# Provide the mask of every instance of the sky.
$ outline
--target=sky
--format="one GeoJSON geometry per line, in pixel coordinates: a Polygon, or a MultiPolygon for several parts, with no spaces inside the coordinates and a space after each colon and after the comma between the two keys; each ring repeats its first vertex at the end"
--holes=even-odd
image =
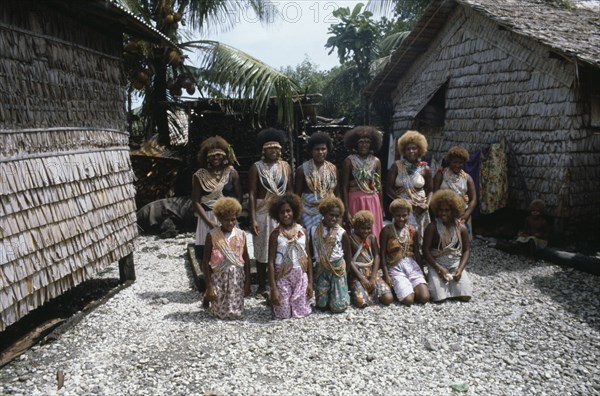
{"type": "MultiPolygon", "coordinates": [[[[352,10],[355,5],[362,1],[340,0],[329,1],[309,0],[298,0],[292,1],[272,0],[281,13],[281,17],[273,23],[268,25],[263,25],[255,20],[255,16],[250,12],[240,14],[240,24],[236,25],[231,31],[225,33],[213,34],[204,38],[216,40],[241,50],[255,57],[276,69],[287,66],[295,66],[301,63],[307,55],[321,70],[327,70],[339,64],[336,51],[328,56],[329,49],[324,47],[329,36],[327,31],[330,24],[340,22],[331,13],[339,7],[348,7],[352,10]]],[[[366,5],[367,0],[361,2],[366,5]]]]}

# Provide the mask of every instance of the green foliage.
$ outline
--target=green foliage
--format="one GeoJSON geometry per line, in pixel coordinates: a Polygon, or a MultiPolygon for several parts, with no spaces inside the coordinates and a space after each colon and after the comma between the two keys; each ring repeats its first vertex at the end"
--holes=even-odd
{"type": "Polygon", "coordinates": [[[328,39],[325,47],[330,48],[329,55],[336,49],[340,63],[343,64],[351,60],[355,63],[363,77],[367,77],[369,65],[375,54],[375,44],[381,36],[381,28],[372,18],[373,14],[368,11],[362,11],[363,3],[358,3],[351,12],[348,7],[336,9],[332,15],[340,19],[339,23],[330,25],[328,32],[331,36],[328,39]]]}
{"type": "Polygon", "coordinates": [[[299,64],[294,67],[290,66],[280,69],[280,72],[286,75],[298,85],[300,94],[309,94],[322,93],[327,79],[328,72],[319,70],[318,65],[313,62],[307,54],[304,60],[299,64]]]}
{"type": "MultiPolygon", "coordinates": [[[[369,72],[371,63],[376,57],[376,44],[381,37],[381,26],[372,19],[373,15],[370,11],[362,11],[364,4],[358,3],[352,11],[347,7],[338,8],[332,15],[340,19],[339,23],[330,25],[328,31],[330,35],[324,47],[330,48],[330,54],[337,49],[338,58],[342,66],[339,73],[331,77],[332,80],[343,80],[334,84],[344,83],[342,95],[337,100],[350,99],[356,94],[356,98],[352,99],[351,103],[358,101],[360,117],[354,118],[357,123],[365,123],[368,118],[368,104],[360,92],[370,81],[369,72]]],[[[328,87],[334,90],[338,90],[338,86],[329,82],[328,87]]],[[[356,114],[356,110],[351,112],[356,114]]]]}
{"type": "Polygon", "coordinates": [[[184,90],[192,96],[198,88],[202,94],[248,99],[252,99],[250,111],[257,116],[257,121],[264,118],[273,95],[278,107],[278,120],[284,125],[293,125],[293,100],[297,87],[287,76],[269,67],[257,59],[237,49],[208,40],[188,41],[194,32],[201,34],[212,30],[229,31],[239,20],[239,14],[252,9],[262,23],[272,22],[278,10],[271,4],[263,0],[119,0],[131,11],[164,34],[177,45],[178,49],[156,46],[137,40],[131,40],[125,44],[125,61],[131,83],[130,90],[138,90],[144,98],[144,124],[148,129],[146,136],[158,132],[163,144],[169,144],[169,124],[174,125],[172,114],[173,105],[180,101],[184,90]],[[194,68],[183,64],[191,52],[198,56],[201,67],[194,68]]]}
{"type": "Polygon", "coordinates": [[[361,99],[360,101],[362,87],[358,82],[358,72],[356,67],[353,62],[348,62],[343,65],[331,69],[327,74],[322,93],[323,97],[320,103],[319,114],[331,118],[338,118],[344,116],[348,117],[352,123],[359,123],[362,118],[361,99]]]}
{"type": "Polygon", "coordinates": [[[394,17],[395,23],[400,30],[405,31],[411,30],[415,22],[419,19],[426,7],[430,4],[431,0],[398,0],[394,8],[394,17]]]}
{"type": "Polygon", "coordinates": [[[370,0],[367,5],[367,9],[374,12],[377,15],[387,15],[391,14],[394,16],[389,20],[392,26],[393,31],[402,31],[411,30],[414,24],[422,14],[426,7],[430,4],[431,0],[370,0]]]}

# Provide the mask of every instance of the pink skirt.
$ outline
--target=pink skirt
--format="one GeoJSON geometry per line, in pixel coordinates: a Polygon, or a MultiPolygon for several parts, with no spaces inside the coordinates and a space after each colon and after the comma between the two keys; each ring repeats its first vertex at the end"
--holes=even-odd
{"type": "Polygon", "coordinates": [[[360,190],[358,191],[351,191],[348,195],[348,210],[351,218],[359,211],[364,210],[370,211],[373,214],[374,220],[372,231],[378,241],[379,234],[383,227],[383,216],[380,199],[378,194],[367,194],[360,190]]]}

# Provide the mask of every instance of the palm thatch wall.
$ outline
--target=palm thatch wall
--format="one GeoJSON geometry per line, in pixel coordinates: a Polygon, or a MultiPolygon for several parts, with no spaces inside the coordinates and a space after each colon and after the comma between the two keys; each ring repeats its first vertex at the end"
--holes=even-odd
{"type": "Polygon", "coordinates": [[[0,239],[0,331],[40,305],[93,276],[98,271],[132,253],[136,226],[133,180],[128,149],[128,135],[125,131],[125,96],[121,57],[122,35],[119,31],[103,32],[64,14],[42,2],[5,0],[0,10],[0,193],[1,208],[0,239]]]}
{"type": "MultiPolygon", "coordinates": [[[[408,40],[413,40],[397,51],[396,65],[388,69],[384,77],[379,76],[378,87],[371,86],[371,95],[378,90],[390,93],[394,105],[393,130],[397,137],[407,129],[419,129],[426,133],[434,158],[440,161],[451,146],[460,145],[471,151],[482,149],[505,138],[509,152],[509,206],[518,209],[527,209],[529,199],[539,198],[546,201],[551,216],[568,220],[571,224],[591,218],[600,218],[600,137],[598,128],[591,127],[590,117],[591,111],[590,96],[584,87],[597,80],[600,56],[593,57],[600,51],[589,43],[600,42],[600,19],[596,13],[596,28],[592,23],[584,27],[589,33],[572,40],[551,39],[555,49],[546,44],[548,32],[573,32],[577,23],[586,25],[587,21],[576,14],[568,16],[568,10],[560,10],[536,3],[510,1],[503,3],[487,0],[461,0],[456,2],[435,1],[408,40]],[[560,49],[582,53],[583,62],[567,56],[560,49]]],[[[591,22],[594,14],[586,13],[591,22]]]]}

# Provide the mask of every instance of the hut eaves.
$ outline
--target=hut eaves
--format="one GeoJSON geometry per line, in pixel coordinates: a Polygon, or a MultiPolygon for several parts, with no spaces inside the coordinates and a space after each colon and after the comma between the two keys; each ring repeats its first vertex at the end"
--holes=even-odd
{"type": "Polygon", "coordinates": [[[131,12],[115,0],[89,0],[85,1],[77,0],[51,0],[53,4],[60,8],[65,12],[77,15],[86,19],[95,24],[102,29],[112,31],[121,32],[153,42],[162,44],[169,47],[177,47],[177,45],[165,35],[142,19],[131,12]]]}
{"type": "Polygon", "coordinates": [[[565,9],[551,6],[537,0],[507,0],[503,1],[491,0],[433,0],[413,29],[393,53],[389,62],[375,77],[362,93],[369,96],[389,94],[395,87],[400,78],[417,58],[426,51],[430,43],[444,24],[452,11],[459,4],[470,8],[496,22],[505,29],[535,40],[548,47],[553,52],[573,61],[600,68],[600,13],[586,8],[577,8],[565,9]]]}

